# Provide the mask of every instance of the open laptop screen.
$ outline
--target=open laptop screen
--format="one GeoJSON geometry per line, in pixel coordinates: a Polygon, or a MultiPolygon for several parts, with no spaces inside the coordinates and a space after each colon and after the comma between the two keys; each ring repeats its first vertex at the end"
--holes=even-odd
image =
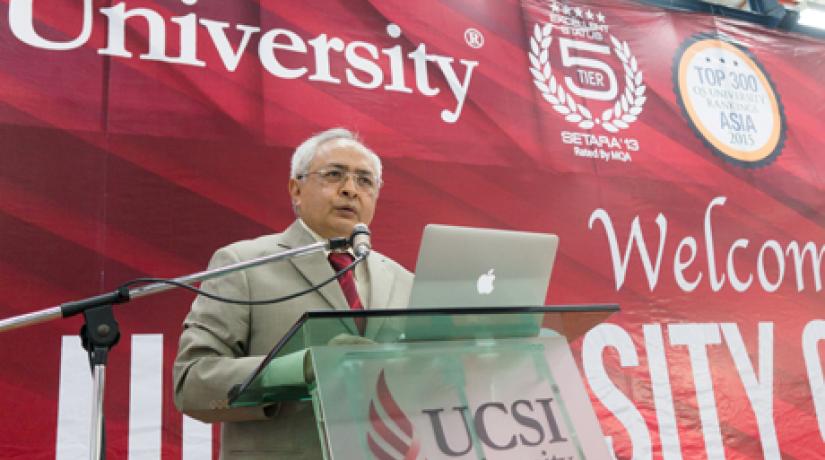
{"type": "Polygon", "coordinates": [[[409,307],[535,306],[544,304],[559,241],[556,235],[526,232],[463,227],[430,224],[425,227],[418,258],[409,307]]]}

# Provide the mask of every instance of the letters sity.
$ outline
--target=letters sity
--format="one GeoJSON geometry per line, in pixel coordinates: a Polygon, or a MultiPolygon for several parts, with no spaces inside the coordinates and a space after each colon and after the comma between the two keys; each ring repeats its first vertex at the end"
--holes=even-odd
{"type": "MultiPolygon", "coordinates": [[[[677,353],[684,346],[689,355],[702,434],[708,459],[724,459],[724,447],[712,376],[715,365],[709,354],[711,347],[726,346],[745,391],[757,425],[759,439],[765,459],[781,459],[781,452],[775,424],[774,405],[774,322],[759,322],[756,349],[751,351],[754,357],[750,357],[740,332],[740,325],[735,323],[643,324],[643,343],[635,344],[629,332],[618,325],[605,323],[597,326],[586,334],[582,347],[582,361],[586,378],[596,398],[613,414],[626,430],[632,450],[632,458],[642,460],[653,459],[653,444],[648,424],[636,404],[612,382],[604,361],[605,349],[613,349],[618,355],[622,368],[640,367],[639,351],[646,352],[661,449],[661,457],[665,460],[682,460],[682,451],[676,414],[683,408],[675,406],[668,368],[666,353],[677,353]],[[667,349],[667,336],[671,349],[667,349]]],[[[800,343],[813,404],[812,411],[817,421],[821,438],[825,442],[825,376],[818,347],[825,341],[825,320],[812,320],[804,326],[800,343]]]]}
{"type": "MultiPolygon", "coordinates": [[[[663,460],[682,460],[682,455],[676,416],[679,408],[675,407],[668,369],[663,328],[667,328],[672,354],[684,346],[689,355],[702,433],[708,460],[723,460],[725,456],[712,375],[713,364],[709,355],[710,348],[726,344],[754,414],[765,459],[780,459],[779,448],[774,421],[773,398],[773,356],[774,342],[773,323],[758,323],[757,367],[751,360],[745,347],[738,325],[734,323],[650,324],[643,326],[644,339],[663,460]]],[[[605,323],[594,327],[585,337],[582,349],[582,359],[585,375],[595,396],[617,419],[626,428],[632,448],[632,458],[642,460],[653,458],[653,446],[647,422],[633,402],[612,382],[603,361],[603,354],[606,348],[613,348],[619,355],[620,365],[624,368],[640,366],[639,356],[630,334],[619,326],[605,323]]]]}

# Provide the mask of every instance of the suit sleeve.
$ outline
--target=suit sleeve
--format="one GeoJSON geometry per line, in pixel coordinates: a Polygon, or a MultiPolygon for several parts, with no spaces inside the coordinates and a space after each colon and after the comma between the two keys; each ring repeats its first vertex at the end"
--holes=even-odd
{"type": "MultiPolygon", "coordinates": [[[[235,385],[241,382],[259,366],[264,358],[260,356],[248,357],[250,322],[250,306],[229,304],[198,296],[184,322],[177,356],[174,366],[175,404],[185,414],[206,422],[256,420],[265,419],[264,409],[260,407],[246,408],[228,408],[228,392],[235,385]]],[[[250,299],[249,288],[245,273],[241,270],[203,283],[201,289],[231,299],[250,299]]],[[[240,261],[229,246],[217,251],[209,264],[209,268],[225,266],[240,261]]]]}

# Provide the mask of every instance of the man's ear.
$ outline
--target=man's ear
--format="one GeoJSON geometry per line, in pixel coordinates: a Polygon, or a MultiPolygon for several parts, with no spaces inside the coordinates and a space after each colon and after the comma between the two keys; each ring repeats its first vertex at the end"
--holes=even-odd
{"type": "Polygon", "coordinates": [[[290,178],[288,182],[288,189],[290,196],[293,208],[295,208],[300,205],[301,182],[294,178],[290,178]]]}

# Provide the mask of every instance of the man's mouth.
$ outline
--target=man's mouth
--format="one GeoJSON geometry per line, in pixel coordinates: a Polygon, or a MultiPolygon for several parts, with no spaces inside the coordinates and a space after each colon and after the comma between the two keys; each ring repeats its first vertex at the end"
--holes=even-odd
{"type": "Polygon", "coordinates": [[[357,214],[356,210],[354,207],[346,206],[335,206],[334,208],[336,211],[353,214],[357,214]]]}

